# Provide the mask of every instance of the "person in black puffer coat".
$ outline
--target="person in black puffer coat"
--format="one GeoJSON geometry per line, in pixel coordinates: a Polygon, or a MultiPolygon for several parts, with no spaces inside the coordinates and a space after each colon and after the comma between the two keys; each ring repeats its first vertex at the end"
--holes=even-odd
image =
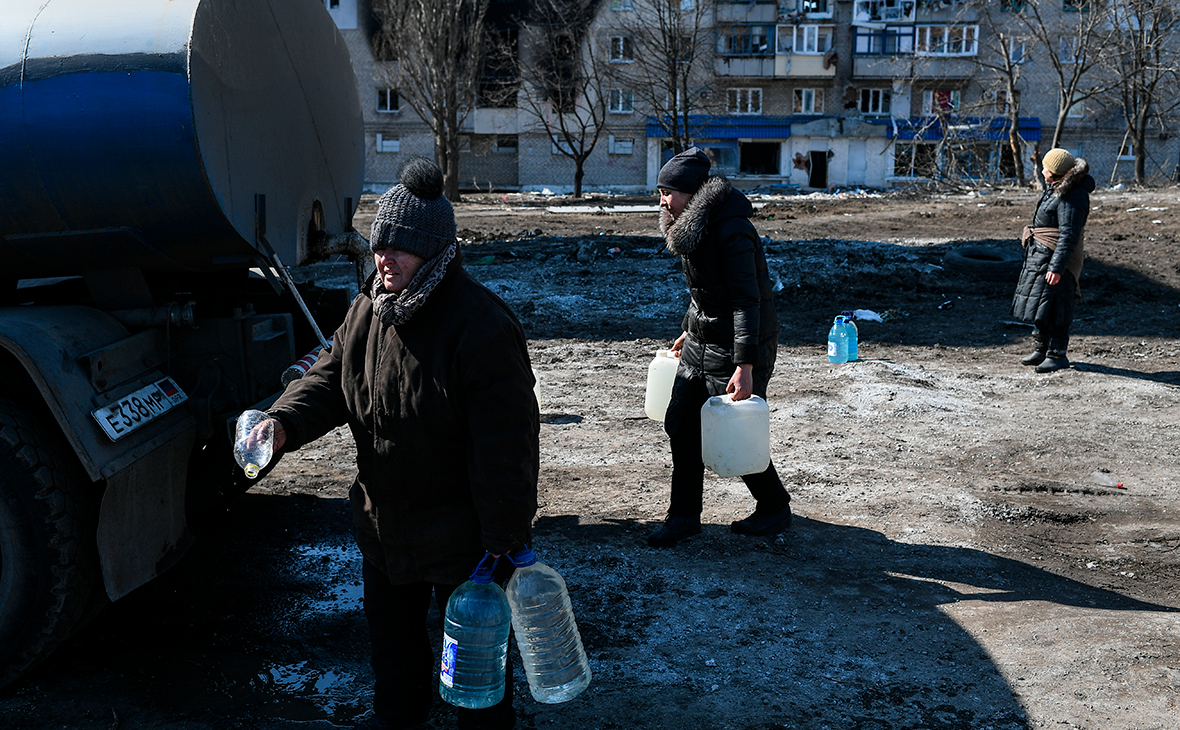
{"type": "MultiPolygon", "coordinates": [[[[760,237],[749,219],[755,211],[749,200],[723,177],[709,175],[711,163],[704,151],[694,147],[671,158],[661,170],[657,180],[661,202],[661,229],[669,252],[680,255],[692,301],[682,323],[683,332],[671,348],[681,358],[665,418],[673,460],[671,497],[667,520],[647,540],[652,547],[667,547],[701,531],[704,470],[701,447],[701,407],[710,396],[730,393],[736,402],[756,395],[765,398],[776,355],[778,324],[771,282],[760,237]]],[[[741,477],[756,500],[756,509],[749,517],[732,523],[731,530],[738,534],[767,535],[785,531],[791,523],[790,498],[771,463],[764,472],[741,477]]]]}
{"type": "Polygon", "coordinates": [[[1080,277],[1084,260],[1084,229],[1090,208],[1089,195],[1096,187],[1087,162],[1055,147],[1044,156],[1042,164],[1047,186],[1038,202],[1031,225],[1025,228],[1021,240],[1025,250],[1025,257],[1013,300],[1012,313],[1019,320],[1034,323],[1034,351],[1021,360],[1022,364],[1036,366],[1036,372],[1051,372],[1069,367],[1067,352],[1075,302],[1080,296],[1080,277]]]}

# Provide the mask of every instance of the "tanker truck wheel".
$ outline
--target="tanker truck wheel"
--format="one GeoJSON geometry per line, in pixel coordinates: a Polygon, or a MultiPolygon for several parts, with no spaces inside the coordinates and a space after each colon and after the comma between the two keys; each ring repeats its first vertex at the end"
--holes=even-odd
{"type": "Polygon", "coordinates": [[[0,686],[8,684],[50,654],[70,633],[93,604],[92,597],[100,588],[100,573],[95,542],[97,488],[89,483],[61,433],[50,425],[49,417],[0,397],[0,686]]]}

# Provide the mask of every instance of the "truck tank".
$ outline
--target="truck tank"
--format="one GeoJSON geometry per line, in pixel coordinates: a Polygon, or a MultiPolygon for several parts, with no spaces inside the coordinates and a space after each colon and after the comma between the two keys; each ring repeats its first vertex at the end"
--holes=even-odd
{"type": "Polygon", "coordinates": [[[310,256],[309,230],[346,231],[364,179],[363,130],[355,78],[346,46],[319,0],[242,1],[238,0],[129,0],[97,6],[90,0],[7,0],[0,24],[0,263],[10,279],[78,275],[97,266],[130,267],[146,271],[207,272],[258,265],[260,231],[286,265],[299,265],[310,256]],[[84,245],[86,256],[62,255],[84,245]]]}

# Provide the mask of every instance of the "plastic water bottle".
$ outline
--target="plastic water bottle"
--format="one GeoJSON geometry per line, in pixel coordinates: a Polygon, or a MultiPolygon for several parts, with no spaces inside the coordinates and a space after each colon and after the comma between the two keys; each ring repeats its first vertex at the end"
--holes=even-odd
{"type": "Polygon", "coordinates": [[[531,694],[538,702],[553,704],[570,701],[590,685],[591,672],[575,621],[565,582],[555,570],[537,561],[534,552],[527,547],[508,557],[517,568],[507,584],[506,594],[512,613],[512,621],[531,694]]]}
{"type": "Polygon", "coordinates": [[[257,410],[248,410],[239,415],[237,420],[235,442],[233,451],[235,459],[249,479],[257,478],[260,472],[270,461],[273,455],[273,431],[274,421],[268,414],[257,410]],[[260,436],[251,443],[250,434],[258,424],[265,422],[266,425],[260,436]]]}
{"type": "Polygon", "coordinates": [[[440,694],[445,701],[456,706],[473,709],[490,707],[500,702],[505,695],[505,677],[508,640],[511,624],[510,609],[504,591],[492,581],[495,560],[487,567],[491,555],[485,555],[469,580],[452,593],[445,610],[443,645],[440,676],[440,694]]]}
{"type": "Polygon", "coordinates": [[[843,326],[844,316],[837,316],[828,334],[828,358],[831,363],[842,363],[848,361],[848,335],[843,326]]]}
{"type": "Polygon", "coordinates": [[[848,354],[847,361],[853,362],[858,360],[858,331],[854,322],[855,318],[854,312],[850,311],[845,311],[841,313],[845,321],[845,329],[847,336],[847,350],[848,354]]]}

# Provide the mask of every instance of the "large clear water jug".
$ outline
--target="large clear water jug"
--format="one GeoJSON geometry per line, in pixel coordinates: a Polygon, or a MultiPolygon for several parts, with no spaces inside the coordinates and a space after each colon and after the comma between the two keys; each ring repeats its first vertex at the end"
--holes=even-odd
{"type": "Polygon", "coordinates": [[[649,365],[645,399],[645,412],[648,418],[662,422],[664,421],[671,394],[676,372],[679,365],[679,359],[670,350],[660,349],[649,365]]]}
{"type": "Polygon", "coordinates": [[[264,412],[256,410],[247,410],[239,415],[236,423],[234,448],[233,452],[235,459],[248,478],[253,479],[257,478],[261,470],[267,466],[273,456],[273,419],[264,412]],[[259,424],[266,424],[258,433],[251,434],[259,424]]]}
{"type": "Polygon", "coordinates": [[[855,322],[855,313],[852,311],[845,311],[841,313],[844,318],[845,331],[847,338],[847,361],[854,362],[858,360],[858,331],[855,322]]]}
{"type": "Polygon", "coordinates": [[[513,625],[525,672],[532,696],[539,702],[553,704],[570,701],[590,685],[591,672],[576,624],[566,585],[563,579],[554,569],[537,561],[533,551],[527,547],[509,556],[516,568],[506,587],[506,595],[511,608],[513,625]]]}
{"type": "Polygon", "coordinates": [[[848,335],[843,325],[844,318],[837,315],[828,334],[828,340],[827,345],[829,362],[838,363],[847,362],[848,358],[848,335]]]}
{"type": "Polygon", "coordinates": [[[505,677],[508,640],[511,624],[510,608],[504,591],[491,580],[495,562],[486,555],[470,579],[453,592],[445,609],[443,645],[440,675],[440,694],[445,701],[456,706],[473,709],[490,707],[500,702],[505,695],[505,677]]]}
{"type": "Polygon", "coordinates": [[[765,400],[757,396],[734,402],[731,394],[710,397],[701,408],[702,456],[705,465],[719,476],[727,477],[758,473],[766,470],[770,462],[769,435],[769,408],[765,400]]]}

